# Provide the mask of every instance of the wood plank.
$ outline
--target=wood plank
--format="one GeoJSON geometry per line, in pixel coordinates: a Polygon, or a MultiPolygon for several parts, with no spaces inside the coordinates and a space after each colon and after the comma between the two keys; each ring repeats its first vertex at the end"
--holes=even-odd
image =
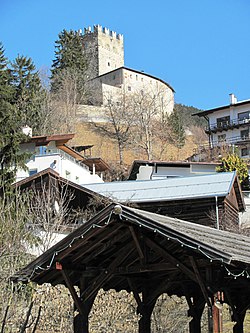
{"type": "Polygon", "coordinates": [[[192,280],[196,282],[197,282],[197,280],[195,274],[187,267],[180,261],[172,255],[166,251],[163,247],[159,245],[154,241],[148,238],[146,238],[145,241],[148,245],[150,247],[155,251],[161,256],[169,262],[173,264],[175,267],[181,271],[186,275],[192,280]]]}
{"type": "Polygon", "coordinates": [[[134,249],[133,246],[131,249],[131,245],[129,242],[127,245],[123,247],[120,251],[118,251],[116,256],[115,258],[109,265],[102,274],[97,277],[93,280],[91,285],[84,291],[82,292],[81,296],[84,300],[85,301],[89,299],[96,291],[100,289],[103,284],[108,280],[109,280],[116,268],[132,253],[134,249]]]}

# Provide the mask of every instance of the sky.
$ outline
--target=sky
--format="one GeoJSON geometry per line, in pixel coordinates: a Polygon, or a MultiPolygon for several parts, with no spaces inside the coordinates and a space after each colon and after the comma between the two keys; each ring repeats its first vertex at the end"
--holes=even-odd
{"type": "Polygon", "coordinates": [[[175,102],[196,107],[203,110],[229,104],[229,94],[234,93],[239,100],[250,99],[250,0],[110,0],[0,0],[0,40],[3,44],[7,58],[12,61],[19,55],[31,57],[37,69],[50,68],[54,58],[55,44],[59,34],[63,29],[70,30],[77,30],[98,24],[124,35],[125,66],[137,70],[142,70],[169,83],[175,90],[175,102]]]}

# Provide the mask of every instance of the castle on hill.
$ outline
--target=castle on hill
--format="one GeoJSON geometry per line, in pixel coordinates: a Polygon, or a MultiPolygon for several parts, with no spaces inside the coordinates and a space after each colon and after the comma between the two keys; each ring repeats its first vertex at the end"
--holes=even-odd
{"type": "Polygon", "coordinates": [[[169,114],[173,111],[174,103],[174,89],[166,82],[152,75],[139,71],[124,66],[124,39],[122,35],[103,27],[99,25],[95,25],[93,29],[90,27],[78,31],[82,38],[83,49],[85,54],[88,65],[87,73],[88,83],[88,90],[95,93],[90,95],[88,102],[88,107],[84,106],[81,108],[82,112],[89,112],[94,116],[95,110],[105,106],[110,99],[120,98],[120,96],[132,96],[136,95],[145,96],[152,99],[157,107],[164,113],[169,114]]]}

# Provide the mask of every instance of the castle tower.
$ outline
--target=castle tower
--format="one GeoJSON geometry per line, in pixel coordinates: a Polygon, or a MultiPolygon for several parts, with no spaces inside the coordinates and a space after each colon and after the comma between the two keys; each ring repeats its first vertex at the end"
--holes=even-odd
{"type": "Polygon", "coordinates": [[[124,56],[123,35],[117,33],[106,28],[103,28],[99,25],[95,25],[93,30],[89,27],[84,29],[84,33],[82,37],[83,48],[88,62],[88,74],[89,79],[90,79],[103,74],[111,71],[117,68],[124,66],[124,56]]]}

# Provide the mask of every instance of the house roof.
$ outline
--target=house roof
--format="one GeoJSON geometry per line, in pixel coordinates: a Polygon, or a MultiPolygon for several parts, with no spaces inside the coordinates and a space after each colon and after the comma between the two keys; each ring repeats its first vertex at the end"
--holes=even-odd
{"type": "Polygon", "coordinates": [[[194,117],[196,115],[200,117],[205,116],[212,113],[223,110],[229,110],[231,106],[232,107],[236,107],[245,105],[249,104],[250,106],[250,100],[246,100],[244,101],[238,102],[234,104],[224,105],[226,106],[221,106],[216,108],[210,109],[200,112],[193,114],[194,117]]]}
{"type": "Polygon", "coordinates": [[[134,180],[136,179],[136,175],[139,171],[140,166],[152,166],[180,168],[190,168],[191,165],[193,165],[217,166],[221,163],[207,162],[200,162],[180,161],[168,161],[148,160],[134,160],[129,172],[128,178],[126,179],[130,180],[134,180]]]}
{"type": "MultiPolygon", "coordinates": [[[[86,223],[73,232],[13,276],[12,280],[16,282],[20,281],[27,282],[31,280],[40,284],[45,283],[58,284],[65,283],[61,270],[68,271],[72,285],[79,285],[81,277],[86,276],[86,288],[84,292],[87,298],[90,292],[95,291],[93,283],[100,278],[102,283],[97,289],[101,287],[105,290],[111,289],[133,291],[128,278],[132,278],[139,292],[145,287],[144,278],[153,282],[152,289],[166,278],[168,282],[164,284],[164,292],[171,294],[183,295],[185,288],[197,288],[197,277],[194,273],[190,260],[191,256],[198,266],[200,275],[205,276],[207,267],[213,270],[213,280],[209,286],[217,288],[217,282],[220,287],[229,286],[237,291],[242,282],[249,285],[249,274],[248,267],[250,263],[250,238],[245,236],[208,227],[164,216],[122,206],[111,204],[86,223]],[[147,252],[147,262],[141,259],[143,252],[140,244],[142,240],[145,244],[144,248],[147,252]],[[142,236],[139,242],[138,235],[142,236]],[[235,279],[240,275],[241,279],[235,279]]],[[[149,283],[146,288],[150,288],[149,283]]]]}
{"type": "Polygon", "coordinates": [[[244,210],[244,201],[236,175],[236,172],[226,172],[224,173],[219,173],[212,175],[206,175],[191,177],[183,177],[171,179],[152,180],[134,181],[126,181],[83,185],[88,189],[122,203],[132,202],[130,203],[152,202],[167,201],[204,198],[213,197],[226,197],[230,192],[235,184],[238,190],[238,194],[236,193],[239,204],[244,210]]]}
{"type": "Polygon", "coordinates": [[[122,66],[122,67],[117,68],[111,71],[107,72],[92,79],[93,80],[103,77],[111,73],[113,73],[120,70],[125,70],[142,75],[144,75],[151,78],[156,80],[166,85],[174,92],[176,92],[175,91],[172,86],[163,80],[159,78],[154,76],[141,71],[136,70],[126,67],[122,66]]]}
{"type": "Polygon", "coordinates": [[[73,133],[69,134],[58,134],[52,135],[38,136],[34,136],[30,138],[27,142],[32,142],[36,144],[36,146],[44,146],[48,144],[52,141],[55,141],[57,146],[65,144],[74,137],[75,134],[71,134],[73,133]]]}

